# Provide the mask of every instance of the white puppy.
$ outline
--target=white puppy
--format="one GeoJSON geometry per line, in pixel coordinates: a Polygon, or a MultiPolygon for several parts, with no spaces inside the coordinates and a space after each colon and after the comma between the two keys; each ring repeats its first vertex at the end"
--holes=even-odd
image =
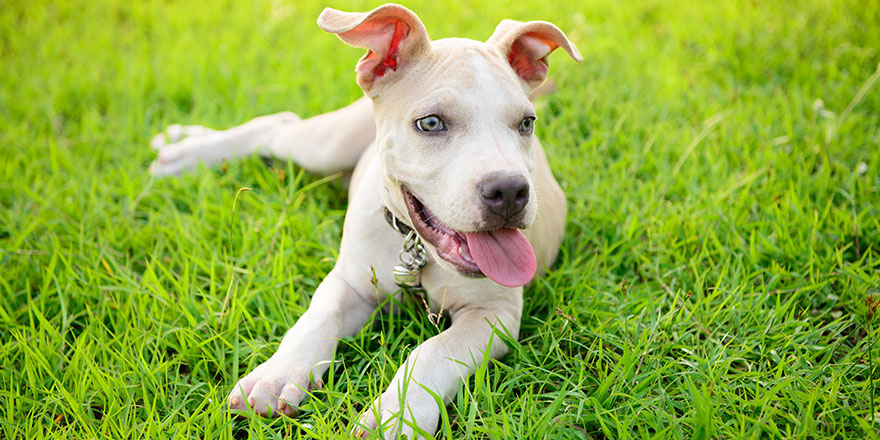
{"type": "Polygon", "coordinates": [[[319,385],[339,339],[357,333],[386,294],[397,292],[425,292],[429,306],[437,312],[442,304],[451,317],[451,327],[414,349],[385,392],[365,411],[355,432],[360,435],[382,424],[386,438],[413,433],[413,425],[430,433],[436,430],[440,409],[428,390],[448,401],[486,355],[498,359],[508,350],[497,338],[487,353],[493,331],[506,331],[516,338],[520,323],[523,286],[554,260],[561,242],[566,215],[566,200],[549,167],[540,143],[533,133],[536,116],[529,94],[547,78],[547,56],[559,46],[578,62],[581,54],[557,27],[547,22],[502,21],[487,42],[451,38],[431,42],[418,16],[400,5],[387,4],[367,13],[348,13],[326,8],[317,25],[351,45],[369,50],[357,65],[357,81],[367,96],[345,108],[302,121],[292,112],[266,116],[229,130],[215,131],[197,126],[172,126],[152,140],[159,153],[150,170],[157,175],[176,174],[201,162],[208,164],[253,153],[294,161],[309,171],[325,174],[353,170],[339,259],[315,292],[309,309],[285,335],[276,354],[238,382],[227,398],[231,408],[270,414],[292,415],[310,387],[319,385]],[[374,267],[380,297],[371,282],[374,267]]]}

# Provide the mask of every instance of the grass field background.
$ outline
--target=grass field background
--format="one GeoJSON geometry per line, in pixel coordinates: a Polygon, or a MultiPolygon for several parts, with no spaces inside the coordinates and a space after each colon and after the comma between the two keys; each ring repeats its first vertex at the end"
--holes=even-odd
{"type": "MultiPolygon", "coordinates": [[[[551,273],[527,289],[521,337],[504,360],[480,369],[446,409],[438,437],[486,439],[677,438],[877,438],[880,420],[876,302],[880,289],[880,5],[874,1],[569,1],[512,3],[489,0],[478,2],[409,2],[434,38],[457,36],[485,39],[502,18],[550,20],[565,30],[585,56],[581,65],[558,53],[551,58],[551,75],[559,91],[538,100],[539,132],[571,205],[563,250],[551,273]]],[[[268,357],[307,305],[312,291],[335,261],[346,197],[338,183],[306,175],[294,166],[252,158],[166,180],[152,179],[145,170],[154,156],[147,139],[169,123],[198,123],[223,129],[262,114],[291,110],[308,117],[346,104],[360,96],[352,70],[362,51],[349,48],[313,24],[323,6],[369,11],[376,3],[293,1],[1,1],[0,7],[0,438],[343,438],[364,405],[379,395],[410,348],[438,331],[417,311],[375,316],[363,332],[342,342],[323,389],[314,393],[296,419],[233,418],[222,403],[235,380],[268,357]]]]}

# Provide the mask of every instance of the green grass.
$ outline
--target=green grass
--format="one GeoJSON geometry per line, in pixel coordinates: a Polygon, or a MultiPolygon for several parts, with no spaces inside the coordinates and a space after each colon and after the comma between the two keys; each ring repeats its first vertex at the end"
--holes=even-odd
{"type": "MultiPolygon", "coordinates": [[[[415,2],[407,4],[420,14],[433,38],[459,35],[485,40],[501,18],[547,19],[564,28],[585,56],[581,65],[555,53],[550,71],[559,91],[538,101],[539,132],[571,205],[562,254],[550,274],[528,288],[520,341],[506,341],[512,354],[479,370],[446,409],[438,438],[877,438],[880,420],[878,323],[870,303],[880,296],[880,132],[880,3],[873,1],[574,1],[490,2],[415,2]]],[[[360,334],[343,340],[324,389],[314,393],[295,419],[232,418],[222,400],[236,379],[272,354],[285,330],[302,314],[317,283],[335,262],[346,196],[338,184],[306,175],[294,166],[248,159],[166,180],[150,179],[148,138],[169,123],[198,123],[224,128],[262,114],[290,110],[306,117],[336,108],[360,96],[352,70],[361,50],[349,48],[313,24],[324,3],[295,1],[6,1],[0,7],[0,367],[0,438],[342,438],[364,405],[380,394],[411,347],[438,331],[415,310],[376,316],[360,334]]],[[[376,4],[356,1],[331,3],[340,9],[367,10],[376,4]]]]}

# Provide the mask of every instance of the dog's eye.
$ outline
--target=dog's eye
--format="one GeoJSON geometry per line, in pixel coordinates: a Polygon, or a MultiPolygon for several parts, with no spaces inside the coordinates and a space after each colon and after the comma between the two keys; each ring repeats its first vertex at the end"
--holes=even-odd
{"type": "Polygon", "coordinates": [[[527,116],[520,122],[519,129],[520,134],[529,135],[533,133],[534,129],[534,123],[537,117],[531,116],[527,116]]]}
{"type": "Polygon", "coordinates": [[[440,117],[434,115],[431,115],[415,120],[415,125],[418,130],[422,132],[430,133],[434,133],[444,131],[446,128],[444,123],[440,117]]]}

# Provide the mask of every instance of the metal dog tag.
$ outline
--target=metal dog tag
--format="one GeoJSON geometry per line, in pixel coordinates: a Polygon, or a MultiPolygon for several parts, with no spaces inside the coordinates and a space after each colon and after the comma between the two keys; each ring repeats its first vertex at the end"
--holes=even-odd
{"type": "Polygon", "coordinates": [[[413,268],[403,264],[400,264],[393,267],[393,274],[394,280],[397,285],[403,287],[421,287],[421,282],[420,277],[421,273],[420,269],[413,268]]]}
{"type": "MultiPolygon", "coordinates": [[[[410,230],[405,236],[403,248],[399,255],[401,263],[393,267],[393,279],[398,286],[419,300],[424,307],[429,320],[434,326],[439,326],[442,313],[442,303],[440,313],[436,314],[432,312],[428,302],[427,292],[421,284],[421,272],[428,262],[428,253],[415,230],[410,230]]],[[[396,225],[396,221],[392,213],[390,222],[395,230],[401,231],[396,225]]]]}
{"type": "Polygon", "coordinates": [[[396,284],[402,288],[421,289],[421,270],[427,263],[427,253],[422,244],[419,236],[412,230],[407,235],[404,241],[404,245],[399,257],[402,264],[397,265],[393,267],[393,277],[396,284]]]}

